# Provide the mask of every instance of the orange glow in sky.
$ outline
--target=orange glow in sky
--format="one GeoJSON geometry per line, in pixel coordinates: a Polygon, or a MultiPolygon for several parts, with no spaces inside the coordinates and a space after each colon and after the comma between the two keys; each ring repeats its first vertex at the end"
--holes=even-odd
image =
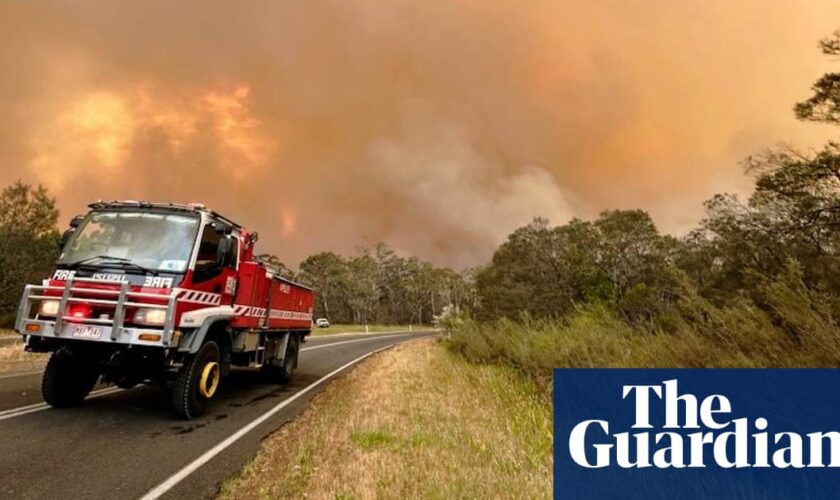
{"type": "Polygon", "coordinates": [[[743,0],[737,2],[621,0],[512,2],[495,0],[270,2],[80,2],[9,0],[0,5],[0,186],[20,179],[46,184],[57,198],[64,222],[95,199],[141,199],[178,202],[198,200],[261,233],[260,249],[294,266],[306,255],[328,249],[350,254],[360,245],[382,240],[404,253],[458,267],[484,263],[509,232],[540,214],[559,224],[573,217],[590,217],[607,208],[644,208],[663,230],[681,235],[702,217],[702,201],[721,191],[748,194],[751,184],[738,164],[744,157],[782,141],[807,149],[837,135],[831,127],[795,121],[792,105],[807,96],[814,80],[840,63],[826,59],[816,49],[817,40],[840,27],[840,10],[832,0],[789,3],[743,0]]]}

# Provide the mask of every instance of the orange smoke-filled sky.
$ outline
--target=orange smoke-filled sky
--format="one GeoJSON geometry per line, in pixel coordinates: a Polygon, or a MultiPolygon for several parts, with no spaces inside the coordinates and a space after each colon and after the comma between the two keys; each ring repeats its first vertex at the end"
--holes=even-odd
{"type": "Polygon", "coordinates": [[[481,264],[510,231],[540,214],[559,224],[574,216],[591,217],[606,208],[645,208],[663,230],[681,235],[702,216],[701,201],[720,191],[748,193],[751,185],[738,166],[741,158],[783,141],[805,148],[817,146],[837,132],[826,126],[796,122],[790,109],[809,94],[810,83],[837,64],[816,51],[817,40],[840,27],[840,12],[835,1],[596,0],[592,1],[404,0],[119,2],[9,1],[0,2],[0,185],[19,179],[46,184],[57,198],[63,223],[95,199],[139,199],[180,202],[201,201],[260,232],[262,249],[293,265],[308,254],[328,249],[346,253],[381,240],[402,252],[456,267],[481,264]]]}

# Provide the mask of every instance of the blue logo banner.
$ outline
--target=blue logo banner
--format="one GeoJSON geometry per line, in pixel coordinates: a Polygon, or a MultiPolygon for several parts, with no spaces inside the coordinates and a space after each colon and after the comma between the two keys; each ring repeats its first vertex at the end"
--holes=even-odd
{"type": "Polygon", "coordinates": [[[840,498],[840,370],[808,369],[558,369],[554,370],[554,496],[559,499],[819,499],[840,498]]]}

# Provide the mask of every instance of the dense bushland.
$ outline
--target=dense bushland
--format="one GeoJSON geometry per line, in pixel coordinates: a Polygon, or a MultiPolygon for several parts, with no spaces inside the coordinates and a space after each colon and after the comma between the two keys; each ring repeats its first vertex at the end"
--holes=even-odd
{"type": "Polygon", "coordinates": [[[328,317],[333,323],[428,324],[448,306],[458,309],[472,305],[475,299],[468,273],[459,273],[447,268],[435,266],[414,257],[405,257],[397,254],[383,243],[379,243],[371,248],[361,250],[357,256],[345,257],[332,252],[322,252],[308,257],[300,263],[297,279],[317,289],[315,314],[319,317],[328,317]]]}
{"type": "Polygon", "coordinates": [[[523,315],[515,320],[506,318],[490,321],[480,321],[463,317],[452,317],[447,320],[452,335],[448,346],[471,361],[511,365],[545,383],[549,380],[553,367],[835,367],[840,366],[840,336],[830,310],[819,295],[812,293],[803,282],[801,269],[792,263],[778,278],[761,285],[759,293],[765,298],[760,305],[741,296],[727,305],[718,307],[696,293],[687,281],[681,281],[685,287],[674,292],[673,307],[677,314],[667,330],[637,325],[621,317],[614,306],[606,303],[593,303],[575,307],[573,311],[558,318],[539,318],[523,315]]]}

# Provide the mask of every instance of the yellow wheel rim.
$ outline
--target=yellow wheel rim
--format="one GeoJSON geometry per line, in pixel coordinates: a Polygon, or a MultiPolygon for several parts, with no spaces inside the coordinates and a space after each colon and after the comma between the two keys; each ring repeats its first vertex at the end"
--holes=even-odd
{"type": "Polygon", "coordinates": [[[218,387],[220,379],[220,373],[219,364],[216,362],[209,362],[203,367],[199,385],[199,390],[202,396],[209,399],[214,395],[218,387]]]}

